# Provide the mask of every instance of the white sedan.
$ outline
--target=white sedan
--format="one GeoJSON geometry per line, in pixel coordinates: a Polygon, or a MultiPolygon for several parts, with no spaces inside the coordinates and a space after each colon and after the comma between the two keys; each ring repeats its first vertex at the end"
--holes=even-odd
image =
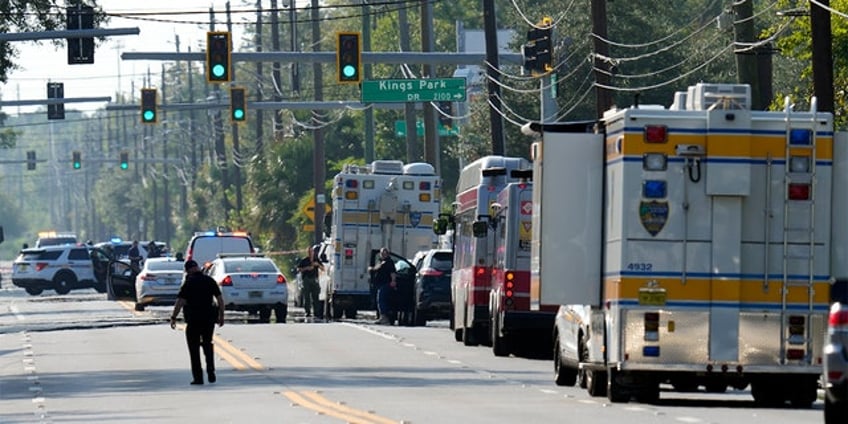
{"type": "Polygon", "coordinates": [[[136,300],[135,309],[142,312],[147,305],[155,304],[159,305],[166,304],[173,304],[176,300],[184,275],[184,262],[171,257],[147,258],[135,281],[136,293],[136,300]]]}
{"type": "Polygon", "coordinates": [[[205,272],[215,280],[221,288],[226,310],[246,311],[251,314],[258,314],[261,322],[270,322],[271,310],[275,313],[277,323],[286,323],[288,295],[286,278],[272,260],[259,254],[246,255],[242,254],[219,254],[218,258],[214,259],[205,272]]]}

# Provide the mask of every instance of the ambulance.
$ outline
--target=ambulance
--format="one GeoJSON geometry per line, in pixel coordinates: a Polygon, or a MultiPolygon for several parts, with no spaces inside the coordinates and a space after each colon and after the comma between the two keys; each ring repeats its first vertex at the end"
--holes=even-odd
{"type": "Polygon", "coordinates": [[[419,251],[434,248],[438,240],[433,231],[433,224],[440,212],[440,180],[431,164],[423,163],[405,163],[395,160],[377,160],[366,166],[348,164],[334,177],[331,231],[330,237],[321,251],[330,260],[325,266],[325,299],[333,319],[354,318],[359,310],[374,310],[374,289],[368,267],[374,264],[381,246],[389,248],[400,278],[414,280],[415,270],[407,259],[419,251]]]}
{"type": "Polygon", "coordinates": [[[450,322],[456,341],[461,341],[467,346],[490,343],[490,301],[491,279],[494,262],[495,236],[485,230],[494,215],[493,207],[500,193],[507,184],[520,181],[517,177],[510,174],[513,170],[530,169],[530,162],[523,158],[496,156],[486,156],[466,165],[460,173],[452,215],[446,218],[441,218],[436,230],[442,233],[449,229],[453,231],[454,260],[451,281],[451,297],[453,306],[450,322]]]}
{"type": "Polygon", "coordinates": [[[578,384],[594,396],[606,396],[613,402],[656,401],[664,390],[721,392],[748,389],[757,404],[809,407],[817,398],[817,382],[821,373],[830,284],[837,278],[848,277],[848,239],[845,224],[848,178],[848,136],[834,133],[831,113],[817,112],[814,98],[808,111],[795,110],[787,97],[783,111],[752,111],[749,85],[699,84],[679,94],[671,107],[641,106],[609,110],[598,123],[525,125],[525,132],[542,136],[532,147],[534,186],[531,262],[531,309],[545,303],[559,303],[554,330],[554,370],[557,385],[578,384]]]}

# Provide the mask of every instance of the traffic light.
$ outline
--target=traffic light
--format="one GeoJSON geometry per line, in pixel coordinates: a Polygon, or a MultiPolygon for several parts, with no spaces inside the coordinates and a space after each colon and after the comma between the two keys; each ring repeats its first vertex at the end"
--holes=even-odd
{"type": "Polygon", "coordinates": [[[73,151],[72,154],[72,163],[73,169],[80,169],[81,167],[81,152],[79,151],[73,151]]]}
{"type": "Polygon", "coordinates": [[[240,88],[232,87],[230,91],[230,101],[231,121],[235,123],[240,122],[244,122],[246,119],[246,88],[240,88]]]}
{"type": "Polygon", "coordinates": [[[339,83],[359,83],[361,80],[361,55],[360,32],[339,32],[337,35],[337,75],[339,83]]]}
{"type": "Polygon", "coordinates": [[[158,122],[157,111],[157,89],[143,88],[141,94],[141,122],[145,124],[154,124],[158,122]]]}
{"type": "Polygon", "coordinates": [[[26,152],[27,158],[27,170],[35,170],[36,168],[36,152],[34,151],[28,151],[26,152]]]}
{"type": "Polygon", "coordinates": [[[231,32],[207,32],[206,67],[206,73],[207,81],[211,83],[231,82],[231,32]]]}
{"type": "MultiPolygon", "coordinates": [[[[48,120],[65,119],[64,103],[59,103],[57,104],[47,104],[47,114],[48,120]]],[[[59,82],[47,82],[47,95],[48,99],[62,99],[64,96],[63,83],[59,82]]]]}
{"type": "Polygon", "coordinates": [[[441,125],[447,129],[451,129],[453,122],[453,102],[447,101],[441,101],[438,106],[441,112],[439,115],[439,121],[441,125]]]}
{"type": "Polygon", "coordinates": [[[534,74],[544,74],[553,71],[552,60],[553,47],[552,40],[552,18],[545,17],[533,28],[527,32],[527,43],[522,46],[524,58],[524,68],[534,74]]]}
{"type": "Polygon", "coordinates": [[[125,170],[129,169],[128,168],[128,152],[120,152],[120,169],[125,170]]]}
{"type": "MultiPolygon", "coordinates": [[[[68,64],[94,64],[94,37],[85,37],[83,38],[68,38],[67,41],[68,64]]],[[[78,3],[76,7],[68,7],[66,10],[66,30],[89,30],[94,28],[94,8],[90,6],[84,6],[78,3]]]]}

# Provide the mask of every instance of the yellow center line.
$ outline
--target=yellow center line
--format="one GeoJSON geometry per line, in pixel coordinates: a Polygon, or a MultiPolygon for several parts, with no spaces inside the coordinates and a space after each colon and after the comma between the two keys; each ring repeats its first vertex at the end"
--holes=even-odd
{"type": "Polygon", "coordinates": [[[282,394],[296,404],[326,415],[339,419],[351,424],[373,424],[377,423],[396,424],[397,421],[382,417],[366,411],[359,410],[335,403],[323,397],[316,392],[304,391],[301,392],[287,391],[282,394]]]}
{"type": "Polygon", "coordinates": [[[265,367],[250,356],[240,350],[219,336],[213,336],[213,341],[218,349],[215,349],[216,352],[223,351],[230,355],[231,358],[236,357],[249,367],[257,371],[261,371],[265,369],[265,367]]]}

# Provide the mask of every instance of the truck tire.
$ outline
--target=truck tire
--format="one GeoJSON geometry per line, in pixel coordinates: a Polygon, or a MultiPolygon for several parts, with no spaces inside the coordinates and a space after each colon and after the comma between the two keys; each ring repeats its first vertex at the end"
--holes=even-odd
{"type": "Polygon", "coordinates": [[[607,387],[606,376],[604,372],[590,369],[586,369],[584,372],[587,392],[593,397],[601,397],[607,395],[607,387]]]}
{"type": "Polygon", "coordinates": [[[817,377],[809,377],[799,376],[791,386],[793,389],[787,391],[790,403],[793,407],[798,408],[806,409],[810,408],[817,398],[817,387],[818,381],[817,377]]]}
{"type": "MultiPolygon", "coordinates": [[[[476,339],[475,329],[472,323],[473,326],[464,328],[462,335],[462,341],[465,346],[476,346],[479,344],[476,339]]],[[[464,313],[463,326],[467,321],[467,316],[468,312],[467,309],[464,309],[464,313]]]]}
{"type": "Polygon", "coordinates": [[[500,336],[500,323],[499,314],[495,313],[492,317],[491,327],[492,331],[491,332],[492,350],[494,355],[498,357],[506,357],[511,353],[509,343],[509,338],[505,336],[500,336]]]}
{"type": "Polygon", "coordinates": [[[627,403],[630,399],[630,394],[626,389],[618,380],[618,374],[619,372],[610,368],[607,371],[607,396],[610,401],[614,403],[627,403]]]}
{"type": "Polygon", "coordinates": [[[553,352],[555,376],[555,383],[559,386],[572,386],[576,384],[578,371],[576,368],[569,367],[565,364],[561,354],[560,345],[560,340],[559,335],[557,335],[554,344],[553,352]]]}

